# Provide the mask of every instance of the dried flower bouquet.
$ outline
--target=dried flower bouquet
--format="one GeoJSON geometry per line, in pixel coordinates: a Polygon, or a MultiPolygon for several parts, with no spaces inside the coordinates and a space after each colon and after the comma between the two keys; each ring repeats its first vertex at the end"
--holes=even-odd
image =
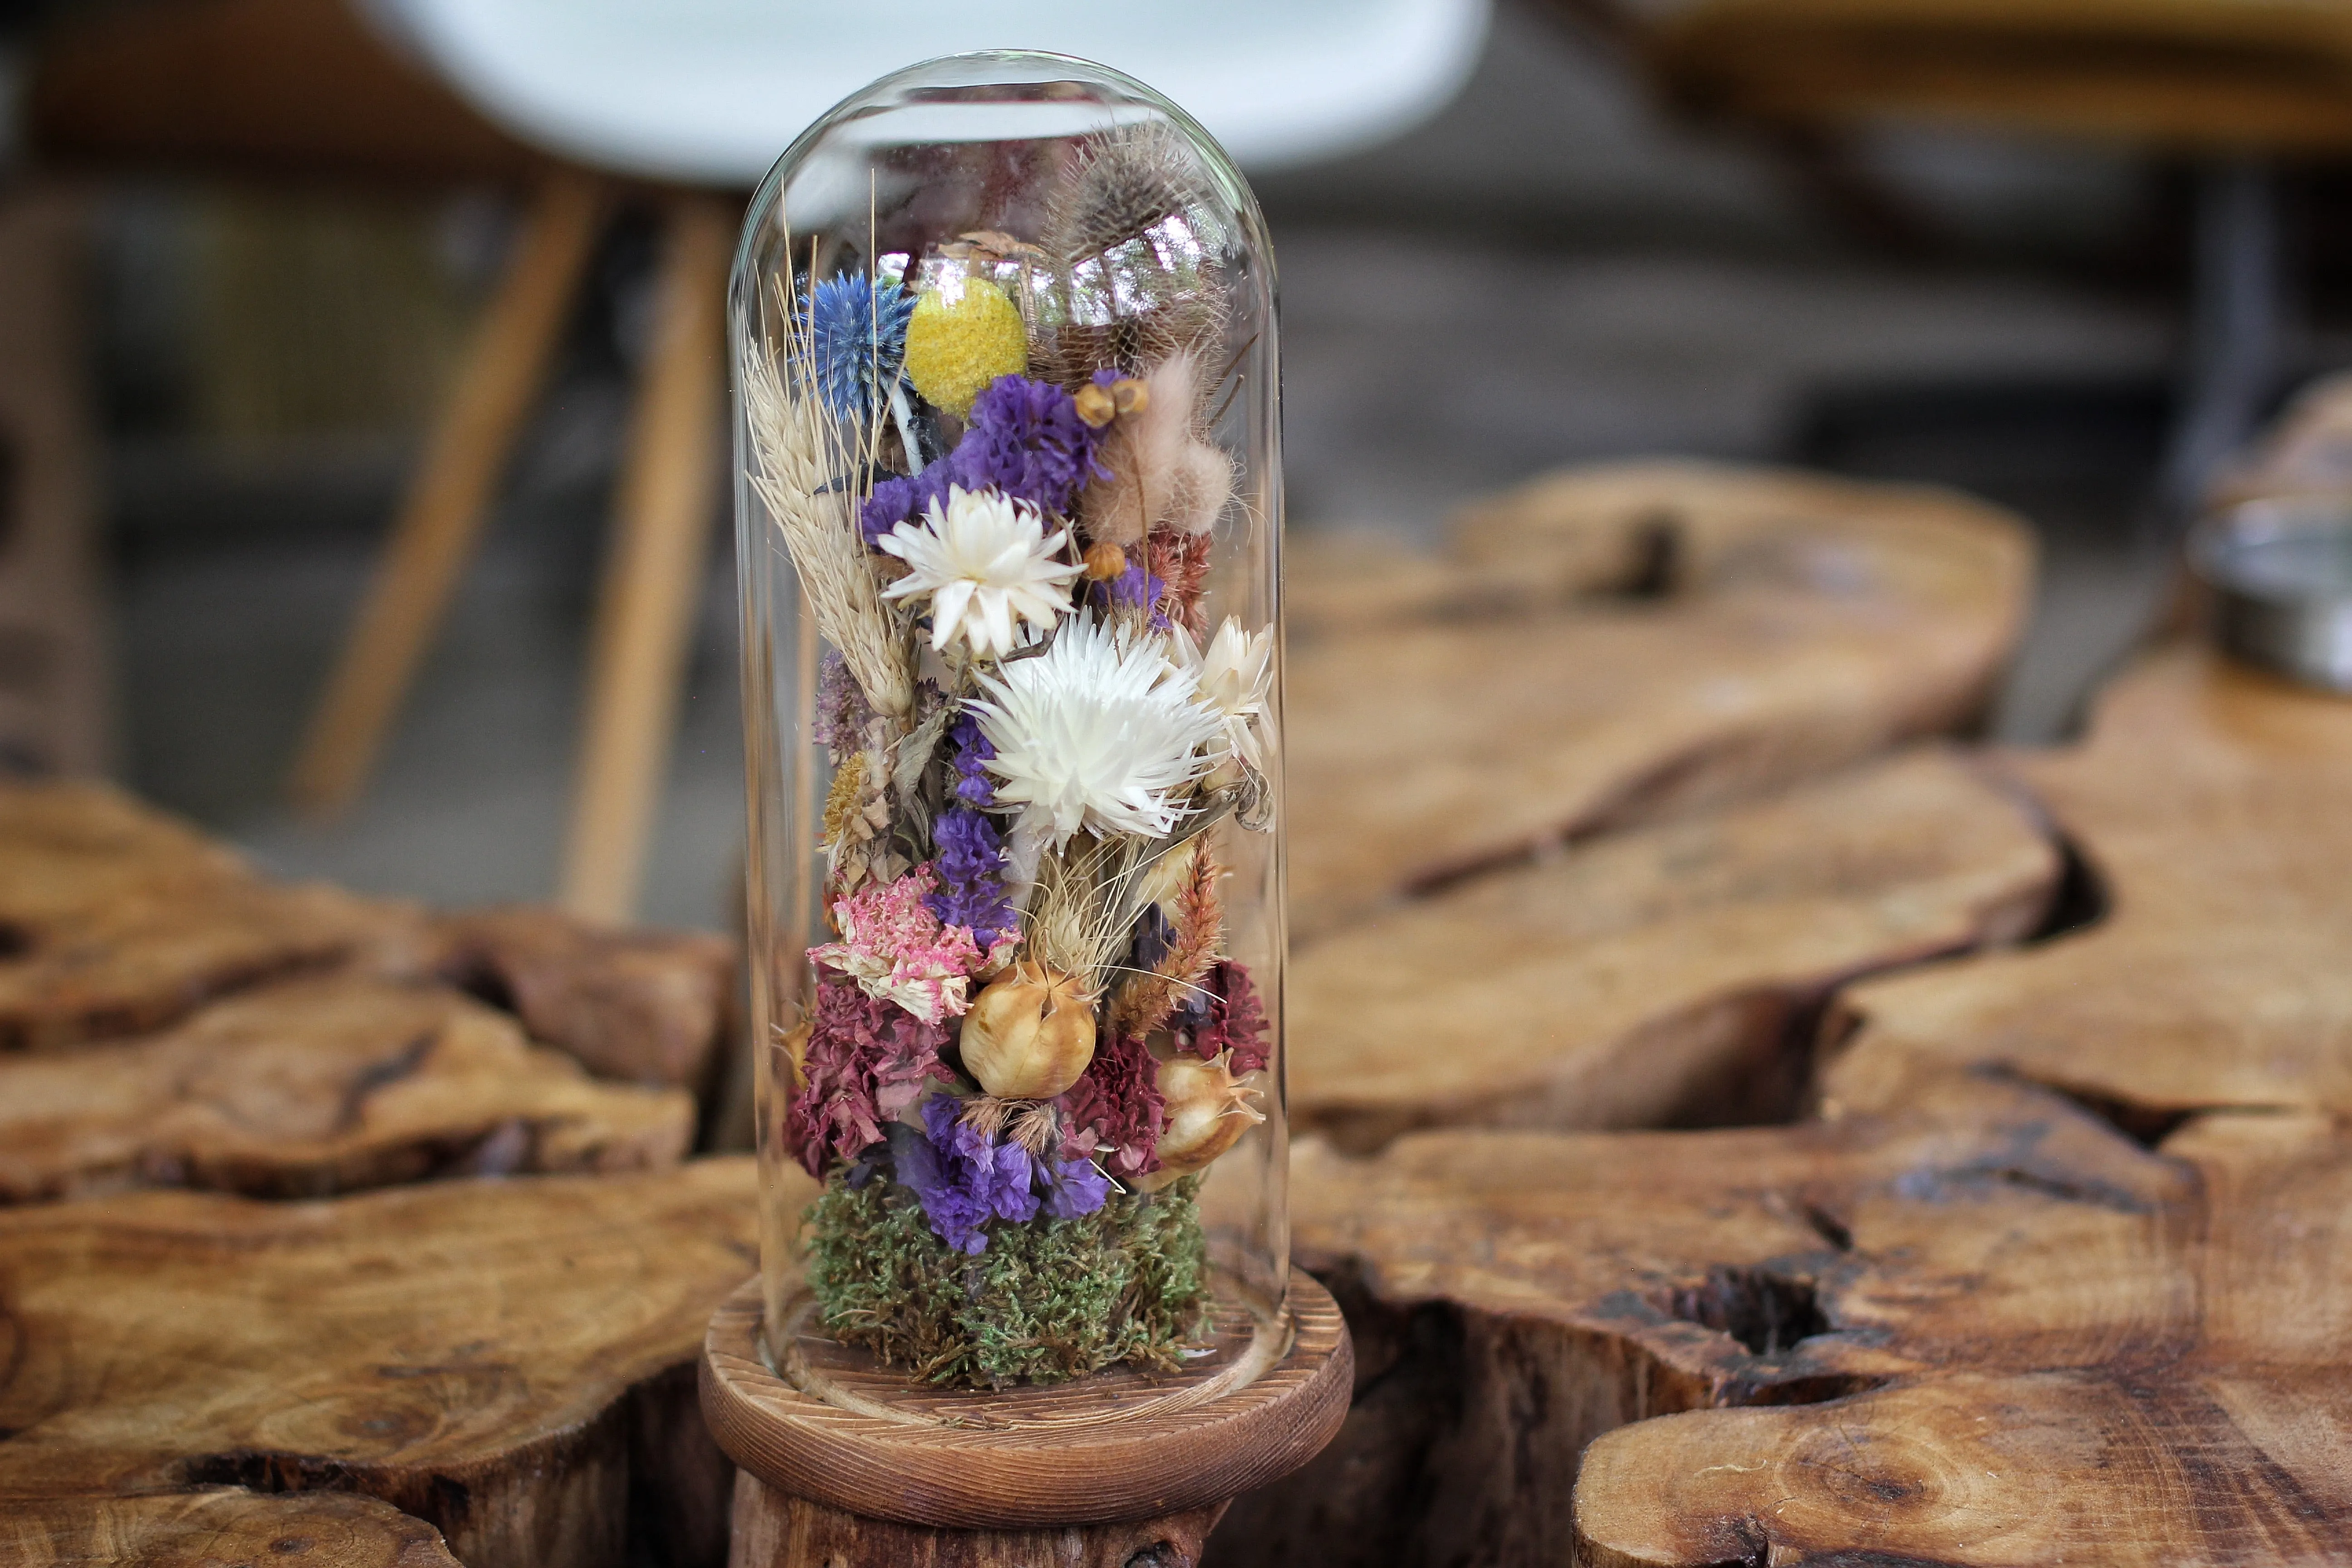
{"type": "Polygon", "coordinates": [[[876,256],[822,278],[814,245],[782,280],[742,369],[752,482],[776,525],[824,646],[813,731],[833,765],[822,826],[828,939],[813,947],[814,1000],[792,1034],[788,1140],[825,1191],[808,1216],[807,1273],[827,1330],[935,1383],[995,1385],[1076,1375],[1121,1360],[1169,1367],[1201,1327],[1208,1279],[1195,1193],[1200,1174],[1260,1121],[1270,1035],[1250,973],[1226,954],[1217,833],[1266,830],[1273,629],[1208,621],[1203,585],[1214,531],[1240,524],[1233,461],[1209,435],[1234,376],[1218,240],[1189,144],[1150,124],[1076,139],[1033,240],[972,232],[909,255],[876,256]]]}

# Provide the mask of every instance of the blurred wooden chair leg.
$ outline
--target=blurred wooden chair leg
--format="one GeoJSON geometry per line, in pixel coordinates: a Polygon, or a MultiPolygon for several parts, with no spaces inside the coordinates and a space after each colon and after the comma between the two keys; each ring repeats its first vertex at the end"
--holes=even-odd
{"type": "Polygon", "coordinates": [[[639,393],[616,509],[615,531],[593,637],[583,729],[561,897],[564,907],[583,917],[619,921],[633,912],[670,744],[711,531],[723,375],[725,289],[740,215],[728,204],[685,197],[671,210],[659,289],[657,338],[639,393]]]}
{"type": "Polygon", "coordinates": [[[541,192],[405,500],[343,651],[320,700],[290,775],[289,793],[297,806],[322,817],[345,810],[362,789],[477,540],[518,433],[535,402],[561,339],[603,218],[605,184],[595,175],[568,168],[552,174],[541,192]]]}
{"type": "Polygon", "coordinates": [[[94,492],[93,397],[86,377],[81,302],[87,212],[83,195],[64,185],[21,180],[0,204],[0,777],[13,773],[93,774],[104,771],[112,753],[110,647],[94,492]]]}

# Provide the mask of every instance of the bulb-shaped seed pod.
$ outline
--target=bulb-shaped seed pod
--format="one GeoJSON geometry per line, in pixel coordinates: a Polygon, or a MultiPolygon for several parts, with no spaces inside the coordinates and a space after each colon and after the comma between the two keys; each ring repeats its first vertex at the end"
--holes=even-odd
{"type": "Polygon", "coordinates": [[[1206,1062],[1186,1051],[1159,1064],[1157,1081],[1165,1104],[1163,1130],[1155,1151],[1163,1172],[1182,1175],[1205,1168],[1265,1117],[1251,1101],[1257,1090],[1232,1076],[1230,1050],[1206,1062]]]}
{"type": "Polygon", "coordinates": [[[1022,961],[982,990],[963,1018],[959,1043],[965,1068],[989,1095],[1009,1100],[1045,1100],[1060,1095],[1078,1080],[1091,1061],[1097,1039],[1092,1001],[1076,978],[1031,961],[1022,961]]]}

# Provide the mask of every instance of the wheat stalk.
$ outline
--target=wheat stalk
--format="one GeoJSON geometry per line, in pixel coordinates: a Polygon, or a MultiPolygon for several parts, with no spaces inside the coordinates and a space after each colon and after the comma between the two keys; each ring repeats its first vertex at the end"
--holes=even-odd
{"type": "Polygon", "coordinates": [[[1171,946],[1151,970],[1130,980],[1113,1001],[1106,1021],[1114,1031],[1140,1036],[1158,1026],[1174,1008],[1179,992],[1197,988],[1213,963],[1223,933],[1223,913],[1216,888],[1218,874],[1205,835],[1196,839],[1191,868],[1175,898],[1175,935],[1171,946]]]}
{"type": "Polygon", "coordinates": [[[776,521],[821,635],[837,649],[874,710],[887,716],[904,715],[911,707],[913,681],[907,647],[883,601],[855,518],[856,491],[838,479],[843,469],[829,460],[840,440],[815,398],[788,394],[772,354],[756,346],[745,354],[744,381],[747,423],[755,462],[751,482],[776,521]]]}

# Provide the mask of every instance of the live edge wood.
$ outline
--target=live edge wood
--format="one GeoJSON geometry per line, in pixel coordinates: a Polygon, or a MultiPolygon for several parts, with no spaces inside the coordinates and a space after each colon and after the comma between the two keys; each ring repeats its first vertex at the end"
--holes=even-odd
{"type": "Polygon", "coordinates": [[[0,1211],[0,1518],[15,1519],[39,1500],[169,1492],[223,1483],[269,1492],[362,1492],[436,1528],[467,1568],[623,1568],[633,1552],[656,1563],[708,1567],[723,1556],[728,1466],[706,1436],[695,1406],[693,1363],[712,1310],[754,1265],[755,1182],[750,1159],[721,1159],[647,1174],[445,1182],[319,1202],[268,1203],[207,1194],[158,1192],[0,1211]]]}
{"type": "Polygon", "coordinates": [[[1212,1552],[1214,1563],[1551,1563],[1570,1556],[1584,1568],[1902,1564],[1908,1568],[2276,1568],[2342,1562],[2352,1533],[2352,1152],[2341,1045],[2352,1033],[2345,956],[2352,900],[2341,803],[2352,794],[2352,709],[2175,648],[2145,660],[2110,689],[2084,745],[2007,763],[2038,791],[2105,892],[2085,926],[2034,945],[1856,984],[1832,1005],[1821,1121],[1709,1133],[1413,1133],[1367,1162],[1303,1144],[1292,1164],[1296,1249],[1347,1302],[1364,1368],[1349,1423],[1328,1451],[1286,1483],[1238,1502],[1212,1552]]]}
{"type": "Polygon", "coordinates": [[[566,1055],[530,1045],[512,1018],[444,987],[343,973],[289,981],[211,1003],[172,1027],[145,1037],[51,1052],[0,1054],[0,1204],[84,1196],[140,1186],[188,1186],[271,1197],[314,1197],[436,1176],[652,1169],[677,1163],[692,1141],[693,1104],[685,1091],[594,1082],[566,1055]]]}
{"type": "Polygon", "coordinates": [[[1952,1066],[1993,1068],[2125,1108],[2149,1132],[2202,1109],[2352,1111],[2352,703],[2239,668],[2193,647],[2154,654],[2123,675],[2099,701],[2084,746],[2011,760],[2105,888],[2105,917],[2050,944],[1855,986],[1840,1000],[1839,1052],[1822,1088],[1831,1110],[1860,1110],[1902,1103],[1914,1071],[1952,1066]]]}
{"type": "Polygon", "coordinates": [[[1435,560],[1299,541],[1292,551],[1286,685],[1291,931],[1305,943],[1398,895],[1550,844],[1753,795],[1839,767],[1905,739],[1961,729],[1978,717],[2021,625],[2031,590],[2031,536],[2011,515],[1948,492],[1685,463],[1648,463],[1571,469],[1471,507],[1455,521],[1449,555],[1435,560]]]}
{"type": "Polygon", "coordinates": [[[436,943],[423,911],[415,906],[369,900],[321,885],[290,886],[264,881],[223,845],[108,786],[88,784],[0,784],[0,1050],[56,1048],[163,1027],[215,996],[293,974],[341,966],[382,973],[415,973],[430,968],[436,943]]]}
{"type": "MultiPolygon", "coordinates": [[[[855,1413],[821,1401],[770,1372],[759,1353],[761,1300],[757,1280],[743,1285],[711,1319],[700,1369],[703,1408],[714,1436],[740,1468],[771,1488],[828,1510],[916,1528],[887,1541],[977,1530],[1026,1537],[1041,1531],[1198,1515],[1297,1468],[1326,1444],[1345,1417],[1354,1363],[1346,1327],[1330,1295],[1310,1278],[1294,1270],[1288,1296],[1296,1337],[1281,1361],[1237,1390],[1189,1405],[1137,1415],[1121,1407],[1121,1393],[1162,1392],[1184,1380],[1114,1372],[1076,1385],[1025,1388],[960,1400],[952,1426],[855,1413]]],[[[970,1546],[942,1549],[941,1562],[996,1563],[1000,1557],[954,1555],[970,1546]]],[[[736,1560],[823,1564],[824,1557],[736,1560]]]]}
{"type": "Polygon", "coordinates": [[[183,1493],[9,1500],[0,1510],[0,1559],[16,1568],[93,1568],[100,1564],[136,1563],[142,1568],[226,1568],[229,1565],[269,1563],[274,1568],[460,1568],[432,1525],[370,1498],[341,1493],[269,1495],[232,1487],[183,1493]]]}
{"type": "Polygon", "coordinates": [[[1361,1153],[1413,1127],[1496,1125],[1584,1130],[1785,1120],[1802,1098],[1821,1005],[1838,984],[1856,976],[2023,936],[2035,926],[2059,881],[2060,856],[2022,800],[1981,778],[1955,754],[1931,748],[1704,817],[1606,836],[1541,862],[1475,879],[1343,929],[1300,952],[1287,975],[1286,1006],[1293,1124],[1361,1153]]]}

